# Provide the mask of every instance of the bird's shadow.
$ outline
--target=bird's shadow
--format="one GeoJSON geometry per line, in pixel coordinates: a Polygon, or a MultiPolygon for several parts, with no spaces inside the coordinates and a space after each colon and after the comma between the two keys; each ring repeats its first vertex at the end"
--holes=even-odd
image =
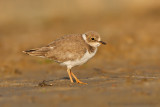
{"type": "MultiPolygon", "coordinates": [[[[60,79],[69,80],[71,79],[68,77],[64,77],[60,79]]],[[[76,81],[73,77],[73,82],[77,82],[76,81]]]]}
{"type": "Polygon", "coordinates": [[[68,77],[63,77],[60,79],[70,80],[70,78],[68,77]]]}
{"type": "MultiPolygon", "coordinates": [[[[53,84],[49,84],[50,81],[54,81],[52,80],[43,80],[43,81],[38,83],[38,86],[42,87],[49,86],[53,86],[53,84]]],[[[63,77],[60,79],[69,80],[71,79],[68,77],[63,77]]],[[[73,81],[76,82],[76,81],[73,77],[73,81]]]]}

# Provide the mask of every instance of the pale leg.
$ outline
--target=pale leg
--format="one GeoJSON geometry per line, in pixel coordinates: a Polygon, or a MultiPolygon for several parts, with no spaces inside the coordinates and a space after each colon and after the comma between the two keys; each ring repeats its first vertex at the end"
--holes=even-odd
{"type": "Polygon", "coordinates": [[[81,82],[71,71],[71,74],[75,79],[77,83],[84,84],[88,84],[83,82],[81,82]]]}
{"type": "Polygon", "coordinates": [[[67,70],[71,83],[73,83],[73,80],[71,76],[71,69],[67,68],[67,70]]]}

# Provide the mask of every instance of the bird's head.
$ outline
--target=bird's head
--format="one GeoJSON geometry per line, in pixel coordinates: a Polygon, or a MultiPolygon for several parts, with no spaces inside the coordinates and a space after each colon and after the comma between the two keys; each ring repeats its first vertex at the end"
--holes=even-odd
{"type": "Polygon", "coordinates": [[[84,33],[82,36],[86,43],[90,45],[90,46],[97,47],[101,45],[101,44],[106,45],[106,43],[102,41],[101,40],[100,36],[97,32],[93,31],[89,31],[89,32],[84,33]]]}

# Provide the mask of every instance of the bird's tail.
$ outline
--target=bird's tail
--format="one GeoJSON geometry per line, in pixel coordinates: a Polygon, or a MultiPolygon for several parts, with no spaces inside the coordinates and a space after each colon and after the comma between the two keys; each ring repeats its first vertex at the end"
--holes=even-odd
{"type": "Polygon", "coordinates": [[[31,50],[21,51],[24,52],[24,53],[32,56],[45,57],[46,53],[51,49],[47,47],[41,47],[43,48],[29,49],[31,50]]]}

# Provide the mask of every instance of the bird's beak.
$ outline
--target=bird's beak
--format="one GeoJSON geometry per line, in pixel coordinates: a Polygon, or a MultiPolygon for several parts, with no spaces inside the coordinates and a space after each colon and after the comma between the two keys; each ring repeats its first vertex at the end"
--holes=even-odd
{"type": "Polygon", "coordinates": [[[108,44],[107,43],[102,41],[97,41],[100,43],[104,45],[108,44]]]}

